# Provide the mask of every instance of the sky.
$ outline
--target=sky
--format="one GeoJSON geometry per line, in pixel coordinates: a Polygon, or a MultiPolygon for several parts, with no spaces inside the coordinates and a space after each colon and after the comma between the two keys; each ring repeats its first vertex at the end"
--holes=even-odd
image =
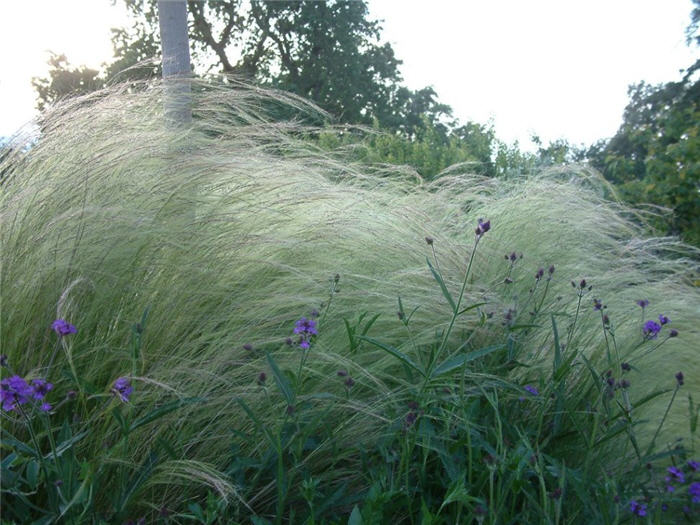
{"type": "MultiPolygon", "coordinates": [[[[642,80],[653,84],[680,79],[680,70],[691,65],[700,55],[697,50],[686,47],[684,34],[692,7],[692,0],[444,0],[369,0],[371,17],[383,19],[383,40],[390,42],[403,65],[401,69],[406,86],[415,89],[432,85],[441,101],[450,105],[461,121],[492,122],[499,138],[509,143],[518,140],[525,149],[532,148],[529,137],[536,133],[546,142],[562,137],[577,145],[612,136],[620,125],[629,85],[642,80]]],[[[127,25],[128,18],[123,7],[108,0],[25,0],[4,2],[0,28],[0,136],[8,136],[35,116],[36,96],[30,78],[47,74],[49,50],[66,54],[72,63],[96,68],[112,59],[110,27],[127,25]]]]}

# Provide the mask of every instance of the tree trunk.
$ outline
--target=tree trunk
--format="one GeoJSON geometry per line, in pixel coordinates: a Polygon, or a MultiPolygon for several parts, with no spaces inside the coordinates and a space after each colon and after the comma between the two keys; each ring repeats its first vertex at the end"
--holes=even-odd
{"type": "Polygon", "coordinates": [[[191,74],[187,19],[187,11],[186,0],[158,0],[158,10],[162,49],[162,60],[165,95],[164,107],[167,122],[177,126],[189,123],[191,119],[191,101],[190,82],[191,74]]]}

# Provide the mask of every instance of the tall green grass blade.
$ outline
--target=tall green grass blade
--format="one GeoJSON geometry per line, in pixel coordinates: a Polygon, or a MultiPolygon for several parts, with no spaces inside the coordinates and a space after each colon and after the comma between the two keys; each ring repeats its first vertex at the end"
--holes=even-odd
{"type": "Polygon", "coordinates": [[[394,356],[406,365],[417,372],[424,377],[426,376],[425,371],[409,357],[399,350],[390,345],[386,344],[367,336],[361,336],[358,338],[362,339],[394,356]]]}
{"type": "Polygon", "coordinates": [[[443,294],[443,295],[449,303],[453,313],[455,313],[457,309],[456,303],[449,292],[444,281],[442,277],[435,269],[428,258],[426,256],[426,261],[434,278],[438,283],[443,294]]]}
{"type": "Polygon", "coordinates": [[[462,367],[467,363],[488,355],[494,352],[505,348],[503,344],[499,344],[472,351],[466,354],[455,356],[446,360],[435,368],[431,375],[431,378],[436,378],[440,376],[462,367]]]}
{"type": "Polygon", "coordinates": [[[145,415],[134,420],[129,427],[129,431],[132,431],[138,428],[154,421],[184,406],[197,403],[205,403],[207,399],[199,397],[192,397],[188,398],[178,399],[166,403],[152,410],[145,415]]]}
{"type": "Polygon", "coordinates": [[[276,383],[279,389],[289,406],[294,406],[295,402],[295,393],[288,379],[280,370],[272,355],[269,352],[265,354],[276,383]]]}

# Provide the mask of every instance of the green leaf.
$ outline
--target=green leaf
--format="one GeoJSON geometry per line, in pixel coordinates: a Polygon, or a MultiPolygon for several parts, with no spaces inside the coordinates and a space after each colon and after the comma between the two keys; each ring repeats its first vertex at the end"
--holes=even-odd
{"type": "Polygon", "coordinates": [[[462,310],[457,314],[458,316],[466,312],[479,307],[480,306],[487,304],[486,302],[480,302],[482,303],[477,303],[468,307],[467,307],[462,310]]]}
{"type": "Polygon", "coordinates": [[[366,335],[372,326],[380,316],[382,314],[376,314],[368,321],[361,333],[362,336],[366,335]]]}
{"type": "Polygon", "coordinates": [[[38,458],[40,454],[34,448],[17,439],[4,429],[3,428],[2,437],[2,443],[3,449],[7,444],[16,451],[21,452],[26,455],[32,456],[38,458]]]}
{"type": "Polygon", "coordinates": [[[360,511],[357,505],[355,505],[348,520],[348,525],[363,525],[363,519],[360,511]]]}
{"type": "Polygon", "coordinates": [[[266,355],[268,363],[275,379],[277,385],[289,406],[293,406],[295,401],[295,393],[287,377],[281,372],[269,351],[266,355]]]}
{"type": "Polygon", "coordinates": [[[236,398],[236,400],[243,409],[254,423],[260,432],[261,432],[265,435],[273,448],[276,446],[277,442],[273,437],[267,428],[257,416],[250,408],[245,402],[242,398],[236,398]]]}
{"type": "Polygon", "coordinates": [[[118,513],[122,513],[130,500],[138,490],[148,479],[157,463],[158,459],[157,454],[151,452],[136,472],[130,478],[123,488],[125,489],[121,497],[117,506],[118,513]]]}
{"type": "Polygon", "coordinates": [[[553,369],[553,375],[558,370],[561,363],[561,359],[562,355],[561,350],[558,331],[554,315],[551,315],[551,319],[553,330],[555,350],[554,362],[553,369]]]}
{"type": "Polygon", "coordinates": [[[424,377],[426,375],[422,368],[418,365],[409,357],[403,353],[399,350],[390,345],[381,342],[369,337],[363,336],[359,336],[359,338],[368,342],[384,350],[394,356],[400,360],[405,364],[419,373],[424,377]]]}
{"type": "Polygon", "coordinates": [[[443,294],[452,308],[453,313],[457,311],[457,307],[454,301],[445,284],[443,279],[439,273],[435,269],[428,258],[426,256],[426,261],[435,279],[439,284],[443,294]]]}
{"type": "Polygon", "coordinates": [[[201,403],[206,401],[206,399],[198,397],[193,397],[189,398],[186,398],[174,400],[166,403],[156,408],[145,415],[135,420],[130,426],[129,431],[132,431],[138,428],[156,420],[171,412],[175,411],[183,406],[196,403],[201,403]]]}
{"type": "Polygon", "coordinates": [[[452,357],[445,360],[438,366],[436,368],[431,375],[431,379],[447,373],[461,367],[468,362],[472,361],[496,351],[504,348],[504,344],[499,344],[472,351],[468,353],[452,357]]]}

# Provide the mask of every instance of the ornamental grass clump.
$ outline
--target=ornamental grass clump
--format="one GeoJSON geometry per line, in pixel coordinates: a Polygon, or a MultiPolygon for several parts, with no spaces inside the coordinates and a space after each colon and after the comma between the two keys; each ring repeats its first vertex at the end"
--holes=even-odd
{"type": "Polygon", "coordinates": [[[3,507],[15,522],[44,519],[121,522],[147,515],[147,521],[293,523],[375,522],[490,523],[510,522],[608,523],[666,512],[695,518],[695,471],[683,470],[685,481],[666,491],[667,468],[697,462],[697,341],[697,252],[670,238],[648,238],[642,226],[647,216],[609,199],[611,189],[595,174],[582,169],[552,170],[528,177],[493,179],[452,171],[428,184],[404,169],[360,166],[314,146],[318,130],[298,123],[307,115],[326,117],[306,102],[280,93],[202,81],[193,86],[193,125],[175,130],[163,125],[161,86],[137,83],[70,100],[43,115],[40,135],[3,161],[0,203],[0,347],[12,369],[3,368],[3,379],[39,378],[53,385],[43,399],[14,404],[22,408],[50,399],[51,411],[2,412],[3,507]],[[298,111],[299,121],[280,122],[271,119],[281,104],[298,111]]]}

